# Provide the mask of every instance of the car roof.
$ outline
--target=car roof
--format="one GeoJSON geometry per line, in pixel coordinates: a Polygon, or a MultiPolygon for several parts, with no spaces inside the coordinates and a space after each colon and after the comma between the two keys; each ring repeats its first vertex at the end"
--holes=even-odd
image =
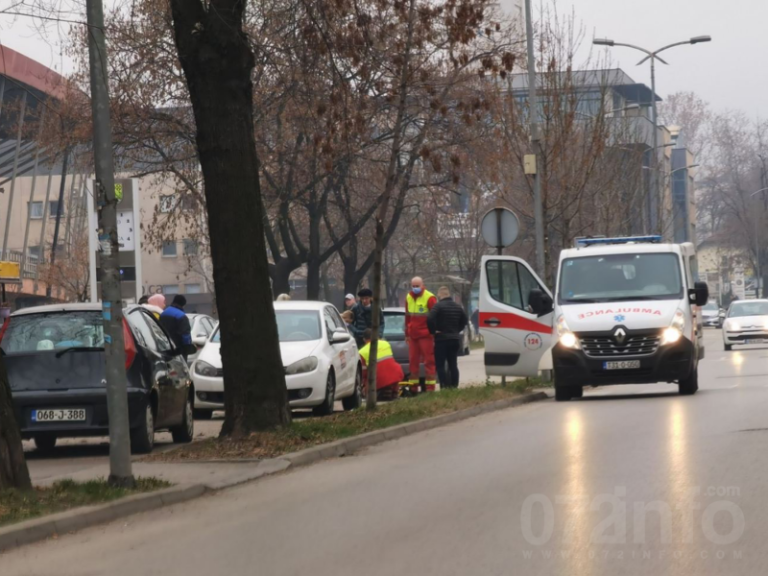
{"type": "Polygon", "coordinates": [[[746,299],[742,300],[735,300],[731,302],[731,305],[745,304],[754,303],[768,303],[768,299],[746,299]]]}
{"type": "Polygon", "coordinates": [[[384,314],[385,313],[396,314],[405,314],[405,308],[403,307],[387,307],[383,309],[384,314]]]}
{"type": "Polygon", "coordinates": [[[316,311],[321,311],[328,306],[333,306],[333,304],[326,302],[294,300],[274,302],[274,306],[275,310],[293,310],[316,311]]]}
{"type": "Polygon", "coordinates": [[[71,311],[101,311],[102,307],[101,303],[60,303],[56,304],[29,307],[13,312],[11,316],[17,316],[41,313],[70,312],[71,311]]]}
{"type": "Polygon", "coordinates": [[[682,253],[680,244],[662,243],[646,243],[638,242],[636,243],[608,244],[566,249],[561,251],[560,259],[561,261],[567,258],[620,254],[666,253],[673,253],[679,255],[682,253]]]}

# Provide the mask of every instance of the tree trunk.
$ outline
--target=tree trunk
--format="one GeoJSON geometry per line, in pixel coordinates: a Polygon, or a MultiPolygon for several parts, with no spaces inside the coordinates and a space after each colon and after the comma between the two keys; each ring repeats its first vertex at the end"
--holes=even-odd
{"type": "Polygon", "coordinates": [[[307,292],[306,300],[320,300],[320,290],[321,286],[320,277],[320,270],[321,266],[318,260],[313,258],[307,262],[307,284],[306,288],[307,292]]]}
{"type": "Polygon", "coordinates": [[[11,488],[22,490],[31,490],[32,486],[23,450],[21,437],[14,413],[11,396],[10,386],[8,380],[3,358],[0,355],[0,491],[11,488]]]}
{"type": "Polygon", "coordinates": [[[243,28],[245,3],[238,0],[212,0],[203,4],[198,0],[171,0],[175,41],[188,86],[196,123],[196,140],[205,186],[214,281],[222,335],[221,353],[224,370],[225,404],[226,415],[221,435],[242,436],[254,431],[289,425],[291,420],[269,279],[258,163],[254,133],[252,72],[255,61],[243,28]]]}

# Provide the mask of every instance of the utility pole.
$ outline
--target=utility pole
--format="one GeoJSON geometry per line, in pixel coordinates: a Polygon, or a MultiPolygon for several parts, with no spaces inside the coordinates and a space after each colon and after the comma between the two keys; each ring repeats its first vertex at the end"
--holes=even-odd
{"type": "Polygon", "coordinates": [[[538,106],[536,88],[536,75],[533,26],[532,19],[531,0],[525,0],[527,49],[528,82],[529,94],[528,99],[531,141],[535,159],[533,172],[535,236],[536,260],[537,273],[546,283],[545,260],[545,240],[543,207],[541,193],[540,161],[541,157],[539,129],[538,124],[538,106]]]}
{"type": "MultiPolygon", "coordinates": [[[[69,147],[66,147],[63,154],[62,169],[57,206],[51,252],[51,269],[54,269],[57,254],[58,242],[60,230],[60,223],[64,201],[65,185],[68,167],[68,160],[70,152],[69,147]]],[[[46,288],[46,296],[51,298],[52,292],[52,287],[50,282],[46,288]]]]}
{"type": "Polygon", "coordinates": [[[98,245],[101,252],[102,290],[102,307],[105,339],[105,369],[109,424],[110,450],[110,484],[131,488],[135,484],[130,455],[130,443],[122,307],[118,254],[119,250],[117,231],[116,209],[118,201],[115,188],[107,66],[107,54],[102,0],[86,0],[91,94],[94,140],[95,172],[94,192],[98,214],[98,245]]]}

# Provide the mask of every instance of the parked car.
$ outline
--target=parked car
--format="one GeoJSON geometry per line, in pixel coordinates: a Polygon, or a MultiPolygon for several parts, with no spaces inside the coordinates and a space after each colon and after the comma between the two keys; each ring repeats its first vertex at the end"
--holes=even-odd
{"type": "MultiPolygon", "coordinates": [[[[410,378],[409,347],[405,340],[405,309],[396,307],[384,308],[385,326],[383,334],[384,339],[391,344],[396,361],[401,365],[406,379],[410,378]]],[[[462,339],[463,345],[460,350],[459,356],[469,355],[470,351],[470,337],[469,330],[462,331],[462,339]]],[[[419,377],[422,381],[425,375],[423,362],[420,366],[420,372],[419,377]]]]}
{"type": "Polygon", "coordinates": [[[198,356],[200,352],[212,334],[216,325],[216,321],[209,316],[202,314],[191,313],[186,315],[190,322],[192,341],[196,349],[195,353],[191,354],[187,356],[187,362],[190,366],[198,356]]]}
{"type": "MultiPolygon", "coordinates": [[[[0,339],[17,419],[24,439],[32,438],[39,450],[52,450],[60,437],[102,436],[109,433],[105,382],[103,310],[99,304],[57,304],[23,309],[14,313],[3,326],[0,339]]],[[[170,430],[176,443],[192,442],[194,433],[190,372],[183,358],[157,320],[141,306],[131,306],[124,310],[123,333],[125,344],[131,447],[135,453],[147,453],[153,449],[155,431],[170,430]]]]}
{"type": "Polygon", "coordinates": [[[719,307],[717,303],[711,301],[701,308],[701,314],[703,326],[710,326],[718,328],[721,328],[725,317],[725,311],[719,307]]]}
{"type": "Polygon", "coordinates": [[[722,330],[725,351],[730,351],[734,345],[763,344],[768,343],[768,300],[741,300],[731,303],[722,330]]]}
{"type": "MultiPolygon", "coordinates": [[[[333,412],[335,400],[341,399],[345,410],[357,409],[362,403],[362,369],[356,344],[336,308],[332,304],[304,301],[275,302],[275,308],[282,359],[285,369],[289,401],[292,408],[312,408],[317,415],[327,415],[333,412]]],[[[197,415],[202,418],[209,418],[212,411],[224,409],[223,367],[220,352],[220,331],[218,326],[192,366],[193,378],[196,392],[194,408],[197,415]]]]}

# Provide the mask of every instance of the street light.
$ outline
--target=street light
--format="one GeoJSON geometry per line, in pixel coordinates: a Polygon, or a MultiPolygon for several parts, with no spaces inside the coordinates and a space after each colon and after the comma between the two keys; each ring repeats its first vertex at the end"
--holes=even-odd
{"type": "MultiPolygon", "coordinates": [[[[760,253],[759,227],[757,214],[755,214],[754,224],[755,232],[755,247],[756,269],[756,298],[761,298],[761,282],[762,278],[761,274],[760,253]]],[[[758,194],[768,191],[768,188],[762,188],[750,194],[750,198],[754,197],[758,194]]]]}
{"type": "MultiPolygon", "coordinates": [[[[646,60],[650,59],[651,63],[651,85],[652,95],[651,99],[653,119],[653,164],[655,167],[657,163],[658,135],[658,121],[656,99],[655,72],[655,61],[658,60],[665,65],[669,64],[658,55],[662,52],[677,46],[690,44],[692,45],[711,41],[711,36],[704,35],[690,38],[689,40],[673,43],[653,51],[631,44],[616,42],[611,39],[593,39],[593,45],[612,47],[617,46],[631,48],[645,53],[647,56],[640,61],[638,65],[643,64],[646,60]]],[[[656,217],[660,227],[661,217],[661,206],[660,189],[657,177],[655,180],[655,200],[658,205],[658,213],[656,217]]],[[[653,212],[651,206],[651,218],[653,218],[653,212]]]]}

